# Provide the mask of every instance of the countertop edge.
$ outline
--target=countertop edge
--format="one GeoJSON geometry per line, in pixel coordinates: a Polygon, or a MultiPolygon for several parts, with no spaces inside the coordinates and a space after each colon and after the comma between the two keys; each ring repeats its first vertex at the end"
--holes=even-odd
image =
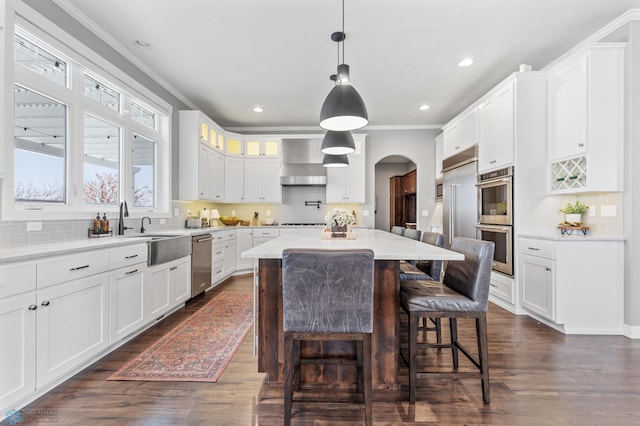
{"type": "Polygon", "coordinates": [[[587,235],[566,235],[544,234],[518,234],[516,238],[526,238],[544,240],[554,241],[569,242],[625,242],[627,238],[621,237],[602,237],[587,235]]]}

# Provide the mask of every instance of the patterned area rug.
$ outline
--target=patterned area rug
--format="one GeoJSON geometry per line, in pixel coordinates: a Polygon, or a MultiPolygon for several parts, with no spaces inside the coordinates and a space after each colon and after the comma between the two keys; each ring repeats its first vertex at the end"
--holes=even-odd
{"type": "Polygon", "coordinates": [[[175,381],[195,381],[216,382],[249,331],[253,323],[253,295],[249,292],[226,291],[219,294],[190,317],[182,322],[141,354],[110,376],[108,380],[175,381]]]}

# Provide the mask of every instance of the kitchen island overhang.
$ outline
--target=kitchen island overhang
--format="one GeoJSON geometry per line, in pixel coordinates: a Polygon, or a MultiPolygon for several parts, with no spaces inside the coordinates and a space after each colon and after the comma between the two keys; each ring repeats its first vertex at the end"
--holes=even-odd
{"type": "MultiPolygon", "coordinates": [[[[284,382],[284,337],[282,315],[282,275],[281,262],[283,250],[292,248],[338,250],[343,249],[370,249],[374,251],[375,266],[374,281],[374,318],[372,342],[372,376],[374,387],[378,389],[394,389],[398,387],[397,377],[399,348],[399,260],[433,260],[454,261],[465,260],[462,254],[382,231],[359,229],[355,240],[322,240],[319,230],[309,230],[271,240],[242,253],[242,258],[258,259],[256,290],[256,323],[258,371],[266,373],[269,382],[284,382]]],[[[307,384],[331,382],[337,386],[354,387],[356,382],[355,370],[352,366],[336,365],[303,365],[300,381],[307,384]]],[[[330,357],[332,353],[355,354],[355,345],[350,342],[309,342],[301,347],[303,356],[330,357]]]]}

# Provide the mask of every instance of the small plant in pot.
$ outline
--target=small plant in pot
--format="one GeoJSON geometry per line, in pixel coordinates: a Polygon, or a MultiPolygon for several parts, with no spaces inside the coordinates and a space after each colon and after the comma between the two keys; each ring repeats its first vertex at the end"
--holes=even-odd
{"type": "Polygon", "coordinates": [[[578,200],[573,204],[569,203],[563,208],[559,211],[565,214],[565,223],[572,226],[580,226],[582,223],[582,214],[587,212],[588,206],[578,200]]]}

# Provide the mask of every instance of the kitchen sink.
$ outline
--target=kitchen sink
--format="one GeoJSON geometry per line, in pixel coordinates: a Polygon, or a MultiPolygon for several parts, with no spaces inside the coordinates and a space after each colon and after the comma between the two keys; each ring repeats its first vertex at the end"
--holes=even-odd
{"type": "Polygon", "coordinates": [[[185,235],[153,235],[137,234],[129,237],[134,238],[148,238],[148,265],[155,265],[164,263],[184,257],[191,254],[191,236],[185,235]]]}

